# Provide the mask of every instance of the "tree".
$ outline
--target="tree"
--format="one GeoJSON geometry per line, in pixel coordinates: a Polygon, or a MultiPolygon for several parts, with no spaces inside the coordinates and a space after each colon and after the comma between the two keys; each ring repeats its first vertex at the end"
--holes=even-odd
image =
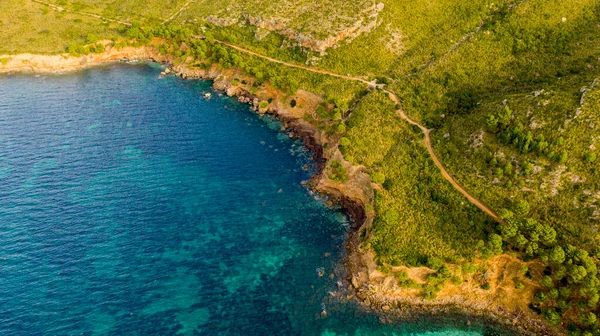
{"type": "Polygon", "coordinates": [[[537,252],[539,247],[537,243],[533,242],[530,242],[527,246],[525,250],[525,254],[529,257],[531,257],[535,256],[537,252]]]}
{"type": "Polygon", "coordinates": [[[496,117],[495,115],[491,114],[487,116],[486,120],[486,124],[488,128],[491,132],[497,132],[497,129],[499,121],[496,117]]]}
{"type": "Polygon", "coordinates": [[[554,325],[558,325],[560,323],[561,319],[561,318],[560,314],[555,311],[557,310],[551,309],[547,309],[549,310],[544,311],[543,315],[550,323],[554,325]]]}
{"type": "Polygon", "coordinates": [[[565,253],[563,249],[559,246],[555,246],[555,247],[551,249],[548,251],[548,255],[549,261],[553,264],[557,265],[562,264],[565,260],[565,253]]]}
{"type": "Polygon", "coordinates": [[[538,291],[535,296],[535,299],[540,302],[545,302],[547,299],[547,297],[545,293],[541,291],[538,291]]]}
{"type": "Polygon", "coordinates": [[[588,326],[592,326],[596,323],[597,319],[597,316],[592,312],[588,312],[580,314],[579,319],[580,323],[583,325],[588,326]]]}
{"type": "Polygon", "coordinates": [[[555,280],[560,281],[564,278],[567,272],[567,268],[565,266],[561,265],[555,268],[554,272],[553,276],[555,280]]]}
{"type": "Polygon", "coordinates": [[[518,200],[513,203],[513,212],[519,216],[524,216],[528,214],[530,210],[530,206],[528,202],[524,200],[518,200]]]}
{"type": "Polygon", "coordinates": [[[513,168],[512,164],[509,162],[505,165],[504,170],[504,174],[507,176],[512,176],[512,172],[513,168]]]}
{"type": "Polygon", "coordinates": [[[519,234],[515,237],[515,241],[514,243],[517,248],[522,248],[526,246],[524,245],[527,245],[529,241],[521,234],[519,234]]]}
{"type": "Polygon", "coordinates": [[[541,281],[540,283],[543,287],[547,287],[548,288],[553,287],[554,284],[552,279],[550,276],[544,275],[546,276],[543,276],[541,281]]]}
{"type": "Polygon", "coordinates": [[[435,270],[441,270],[444,265],[443,261],[439,258],[435,257],[429,257],[427,261],[427,266],[435,270]]]}
{"type": "Polygon", "coordinates": [[[583,266],[575,265],[571,268],[569,275],[569,281],[573,283],[578,283],[582,280],[584,279],[587,274],[586,270],[583,266]]]}
{"type": "MultiPolygon", "coordinates": [[[[500,225],[500,232],[502,236],[505,240],[507,240],[517,235],[518,233],[518,227],[514,222],[510,221],[502,225],[500,225]]],[[[502,214],[500,216],[502,219],[502,214]]]]}
{"type": "Polygon", "coordinates": [[[539,228],[539,233],[540,241],[544,244],[548,246],[554,244],[556,240],[556,232],[552,227],[545,225],[540,225],[539,228]]]}
{"type": "Polygon", "coordinates": [[[499,112],[498,115],[497,120],[498,118],[498,122],[504,125],[508,125],[509,124],[512,117],[512,112],[509,106],[505,106],[504,110],[499,112]]]}
{"type": "Polygon", "coordinates": [[[507,209],[500,209],[499,213],[499,217],[504,220],[507,221],[509,221],[513,219],[514,217],[514,213],[511,211],[507,209]]]}
{"type": "Polygon", "coordinates": [[[492,253],[496,254],[500,254],[503,252],[502,247],[502,237],[497,234],[493,233],[489,235],[488,240],[488,248],[492,253]]]}
{"type": "Polygon", "coordinates": [[[561,163],[565,163],[567,161],[568,157],[567,151],[565,150],[562,150],[558,156],[558,162],[561,163]]]}
{"type": "Polygon", "coordinates": [[[597,157],[596,158],[596,153],[592,152],[590,152],[585,154],[585,160],[589,163],[594,163],[596,161],[597,157]]]}
{"type": "Polygon", "coordinates": [[[94,44],[98,41],[98,37],[96,35],[92,34],[88,34],[86,38],[86,42],[89,44],[94,44]]]}
{"type": "Polygon", "coordinates": [[[522,166],[522,171],[523,175],[528,176],[532,173],[534,168],[533,164],[532,164],[528,162],[524,162],[522,166]]]}

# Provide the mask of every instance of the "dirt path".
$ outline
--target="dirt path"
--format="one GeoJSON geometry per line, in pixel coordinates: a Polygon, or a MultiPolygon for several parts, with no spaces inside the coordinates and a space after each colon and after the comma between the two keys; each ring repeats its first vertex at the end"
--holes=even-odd
{"type": "Polygon", "coordinates": [[[343,75],[324,70],[312,68],[310,67],[288,62],[283,61],[263,55],[248,49],[223,41],[218,40],[214,40],[214,42],[222,44],[231,48],[254,56],[276,63],[284,65],[290,67],[301,69],[315,73],[318,73],[335,77],[348,80],[358,81],[371,86],[376,86],[375,82],[370,82],[364,77],[358,77],[343,75]]]}
{"type": "MultiPolygon", "coordinates": [[[[409,123],[418,127],[424,133],[424,142],[429,153],[433,161],[440,171],[443,177],[453,185],[453,187],[466,197],[470,202],[498,222],[502,223],[502,220],[490,209],[478,199],[467,192],[450,174],[445,168],[435,153],[431,143],[430,130],[408,117],[402,109],[396,110],[400,116],[409,123]]],[[[399,100],[393,92],[386,90],[384,91],[388,94],[391,100],[398,104],[399,100]]]]}
{"type": "MultiPolygon", "coordinates": [[[[406,116],[403,110],[399,109],[398,112],[401,117],[409,123],[418,127],[425,134],[424,141],[428,152],[444,178],[451,183],[453,187],[466,197],[471,203],[500,223],[504,222],[496,214],[478,199],[467,192],[452,176],[445,168],[435,153],[431,144],[430,130],[406,116]]],[[[345,76],[327,71],[287,62],[275,59],[235,45],[223,41],[215,40],[215,42],[222,44],[239,51],[276,63],[313,72],[327,75],[348,80],[358,81],[371,86],[375,86],[376,82],[370,82],[362,77],[345,76]]],[[[388,90],[384,90],[389,96],[394,103],[399,104],[399,99],[394,93],[388,90]]]]}
{"type": "MultiPolygon", "coordinates": [[[[413,76],[415,76],[421,73],[436,63],[439,62],[445,58],[450,54],[454,52],[461,46],[465,43],[469,41],[474,36],[480,32],[484,25],[490,22],[484,21],[480,22],[476,28],[472,31],[464,35],[444,53],[440,57],[435,57],[430,58],[427,62],[418,67],[415,71],[403,76],[403,78],[407,78],[413,76]]],[[[517,7],[519,5],[528,0],[521,0],[509,6],[508,6],[507,10],[510,11],[517,7]]],[[[390,69],[394,66],[392,65],[390,69]]]]}
{"type": "Polygon", "coordinates": [[[188,0],[180,9],[168,18],[162,22],[163,25],[171,21],[175,18],[180,15],[182,11],[183,11],[193,2],[195,2],[195,0],[188,0]]]}
{"type": "Polygon", "coordinates": [[[130,23],[108,18],[96,14],[84,12],[74,11],[58,6],[40,1],[36,0],[31,0],[32,2],[40,4],[48,7],[59,12],[64,12],[82,15],[91,17],[99,19],[106,21],[113,22],[129,26],[132,24],[130,23]]]}

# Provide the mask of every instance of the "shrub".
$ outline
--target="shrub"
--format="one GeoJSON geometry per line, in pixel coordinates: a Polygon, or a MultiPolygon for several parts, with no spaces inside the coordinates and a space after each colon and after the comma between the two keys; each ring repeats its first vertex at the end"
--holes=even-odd
{"type": "Polygon", "coordinates": [[[98,37],[96,35],[92,34],[88,34],[86,38],[86,42],[89,44],[94,44],[98,41],[98,37]]]}
{"type": "MultiPolygon", "coordinates": [[[[340,140],[340,146],[344,147],[348,148],[347,147],[351,146],[351,142],[348,138],[344,137],[341,137],[340,140]]],[[[373,175],[372,178],[373,180],[373,175]]]]}
{"type": "Polygon", "coordinates": [[[429,257],[427,261],[427,266],[435,270],[440,270],[444,266],[444,262],[440,258],[434,257],[429,257]]]}
{"type": "Polygon", "coordinates": [[[586,326],[591,326],[595,324],[597,320],[597,316],[592,312],[588,312],[586,313],[582,313],[579,317],[580,323],[586,326]]]}
{"type": "Polygon", "coordinates": [[[544,275],[541,281],[541,285],[548,288],[553,287],[554,284],[552,278],[550,276],[544,275]]]}
{"type": "Polygon", "coordinates": [[[561,319],[561,317],[559,313],[558,313],[553,309],[549,309],[543,312],[543,316],[545,317],[548,322],[554,325],[558,325],[560,323],[561,319]]]}
{"type": "Polygon", "coordinates": [[[374,183],[382,185],[385,181],[385,174],[382,172],[375,172],[371,174],[371,179],[374,183]]]}
{"type": "Polygon", "coordinates": [[[330,179],[334,181],[341,182],[345,182],[347,179],[347,174],[346,170],[341,162],[336,160],[331,162],[331,173],[329,176],[330,179]]]}
{"type": "Polygon", "coordinates": [[[434,286],[428,285],[426,285],[423,289],[423,298],[427,300],[433,300],[436,298],[437,294],[437,290],[434,286]]]}
{"type": "Polygon", "coordinates": [[[383,273],[387,275],[391,273],[391,271],[390,267],[384,264],[377,267],[378,270],[383,273]]]}
{"type": "Polygon", "coordinates": [[[477,270],[477,266],[473,264],[467,263],[468,264],[463,264],[462,269],[463,273],[472,273],[476,271],[477,270]]]}
{"type": "Polygon", "coordinates": [[[589,163],[593,163],[595,162],[597,158],[596,153],[592,152],[590,152],[585,154],[585,160],[589,163]]]}

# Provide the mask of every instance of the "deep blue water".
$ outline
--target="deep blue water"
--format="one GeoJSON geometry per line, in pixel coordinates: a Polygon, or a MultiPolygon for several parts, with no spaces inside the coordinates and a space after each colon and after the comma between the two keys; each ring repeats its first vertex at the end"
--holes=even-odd
{"type": "Polygon", "coordinates": [[[379,335],[383,334],[482,335],[481,326],[467,328],[460,319],[455,326],[434,320],[386,325],[379,323],[379,317],[360,310],[354,304],[332,297],[344,272],[339,264],[349,223],[342,211],[329,209],[300,183],[312,174],[311,154],[298,142],[279,131],[280,124],[269,117],[259,117],[234,100],[214,93],[209,101],[200,94],[210,90],[210,82],[186,81],[173,77],[158,79],[159,68],[155,65],[118,65],[59,76],[19,75],[0,77],[0,335],[379,335]],[[325,319],[319,316],[324,308],[329,313],[325,319]],[[318,277],[318,268],[326,274],[318,277]]]}

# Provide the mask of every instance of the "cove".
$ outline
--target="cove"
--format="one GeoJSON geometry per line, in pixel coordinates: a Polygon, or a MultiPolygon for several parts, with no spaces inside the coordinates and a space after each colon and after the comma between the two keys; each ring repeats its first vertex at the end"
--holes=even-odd
{"type": "Polygon", "coordinates": [[[281,124],[269,116],[256,116],[247,106],[211,91],[209,82],[184,80],[174,77],[157,78],[161,70],[157,65],[142,64],[108,66],[60,76],[13,75],[0,78],[0,335],[443,335],[484,335],[499,334],[494,328],[478,322],[467,328],[464,318],[425,318],[409,323],[382,324],[379,317],[344,299],[344,270],[340,262],[350,224],[341,209],[330,209],[300,183],[310,178],[316,168],[303,144],[280,131],[281,124]],[[205,100],[203,92],[212,92],[212,99],[205,100]]]}

